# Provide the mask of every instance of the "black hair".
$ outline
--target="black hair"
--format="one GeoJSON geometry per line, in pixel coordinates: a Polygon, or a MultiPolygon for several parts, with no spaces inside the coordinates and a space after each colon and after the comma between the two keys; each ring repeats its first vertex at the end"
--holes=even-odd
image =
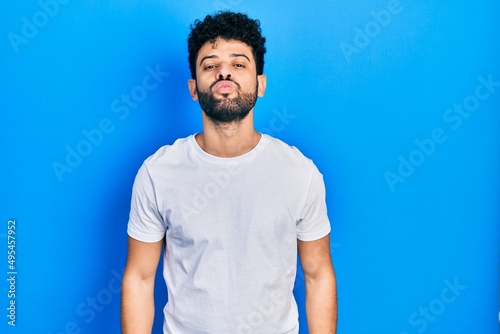
{"type": "Polygon", "coordinates": [[[261,35],[260,21],[251,19],[245,14],[226,11],[221,11],[214,15],[207,15],[203,21],[197,20],[191,25],[191,31],[188,37],[188,55],[190,69],[192,78],[196,79],[196,61],[200,48],[207,42],[213,42],[219,37],[226,40],[236,40],[251,46],[253,55],[256,65],[257,75],[263,74],[264,62],[264,55],[266,51],[265,44],[266,38],[261,35]]]}

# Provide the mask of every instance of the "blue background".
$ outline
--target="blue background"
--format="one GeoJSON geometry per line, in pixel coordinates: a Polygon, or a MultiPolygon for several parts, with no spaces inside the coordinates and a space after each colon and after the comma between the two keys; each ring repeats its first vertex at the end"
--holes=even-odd
{"type": "MultiPolygon", "coordinates": [[[[142,161],[161,146],[202,129],[199,105],[191,100],[187,88],[188,70],[186,41],[192,21],[222,8],[241,11],[261,20],[268,47],[265,69],[269,81],[266,95],[256,105],[256,128],[297,146],[318,165],[325,177],[329,215],[332,222],[332,252],[338,280],[339,308],[338,334],[498,333],[500,114],[500,85],[484,85],[483,81],[500,82],[500,2],[412,1],[259,1],[237,0],[197,1],[40,1],[6,2],[0,14],[0,149],[0,239],[2,276],[7,277],[7,220],[16,219],[17,256],[16,327],[7,326],[8,287],[5,277],[0,280],[0,333],[119,333],[119,285],[126,258],[126,230],[132,181],[142,161]],[[162,72],[155,89],[140,88],[150,69],[162,72]],[[453,111],[454,105],[465,104],[473,111],[463,116],[453,111]],[[122,94],[134,95],[137,103],[124,104],[122,94]],[[85,153],[79,158],[67,156],[73,149],[85,153]],[[84,133],[94,134],[92,145],[84,133]]],[[[161,276],[157,278],[155,334],[161,329],[163,300],[166,296],[161,276]]],[[[295,290],[299,304],[303,304],[303,276],[299,272],[295,290]]],[[[301,306],[301,333],[307,333],[303,310],[301,306]]]]}

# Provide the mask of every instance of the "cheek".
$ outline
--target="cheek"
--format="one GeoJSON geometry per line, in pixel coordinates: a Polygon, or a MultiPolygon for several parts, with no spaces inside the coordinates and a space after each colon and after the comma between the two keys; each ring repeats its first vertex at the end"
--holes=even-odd
{"type": "Polygon", "coordinates": [[[200,91],[207,91],[209,90],[211,85],[216,81],[213,77],[214,76],[206,75],[199,75],[197,79],[197,86],[200,91]]]}
{"type": "Polygon", "coordinates": [[[199,81],[197,81],[197,84],[195,88],[199,91],[202,92],[207,92],[209,90],[208,86],[199,81]]]}
{"type": "Polygon", "coordinates": [[[240,85],[242,90],[248,92],[254,92],[258,84],[258,82],[256,78],[254,77],[249,77],[239,80],[235,78],[235,82],[236,80],[240,85]]]}

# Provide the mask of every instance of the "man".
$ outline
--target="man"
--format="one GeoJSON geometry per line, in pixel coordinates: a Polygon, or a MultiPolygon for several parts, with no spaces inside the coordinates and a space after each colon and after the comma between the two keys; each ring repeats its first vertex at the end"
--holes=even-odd
{"type": "Polygon", "coordinates": [[[257,96],[263,97],[267,80],[263,72],[265,48],[259,22],[239,13],[221,12],[194,23],[188,39],[189,60],[192,77],[187,83],[193,100],[198,100],[202,109],[203,132],[178,140],[173,144],[162,147],[141,166],[134,183],[128,229],[129,245],[127,264],[123,279],[122,306],[122,329],[125,334],[151,333],[154,315],[154,279],[161,251],[164,244],[164,276],[168,291],[168,301],[164,309],[165,320],[163,328],[164,334],[210,333],[217,334],[251,333],[282,334],[298,333],[298,310],[292,293],[296,271],[297,248],[304,268],[306,288],[306,311],[310,334],[335,333],[337,313],[335,277],[329,250],[330,225],[327,216],[323,178],[315,166],[295,148],[254,129],[253,116],[257,96]]]}

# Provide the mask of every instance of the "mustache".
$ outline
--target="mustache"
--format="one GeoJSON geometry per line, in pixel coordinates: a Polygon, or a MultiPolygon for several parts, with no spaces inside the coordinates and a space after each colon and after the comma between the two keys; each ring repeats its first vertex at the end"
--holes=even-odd
{"type": "Polygon", "coordinates": [[[218,84],[219,82],[226,81],[231,82],[235,84],[237,86],[238,90],[241,90],[241,86],[235,81],[231,79],[219,79],[213,83],[210,87],[210,90],[212,90],[214,86],[218,84]]]}

